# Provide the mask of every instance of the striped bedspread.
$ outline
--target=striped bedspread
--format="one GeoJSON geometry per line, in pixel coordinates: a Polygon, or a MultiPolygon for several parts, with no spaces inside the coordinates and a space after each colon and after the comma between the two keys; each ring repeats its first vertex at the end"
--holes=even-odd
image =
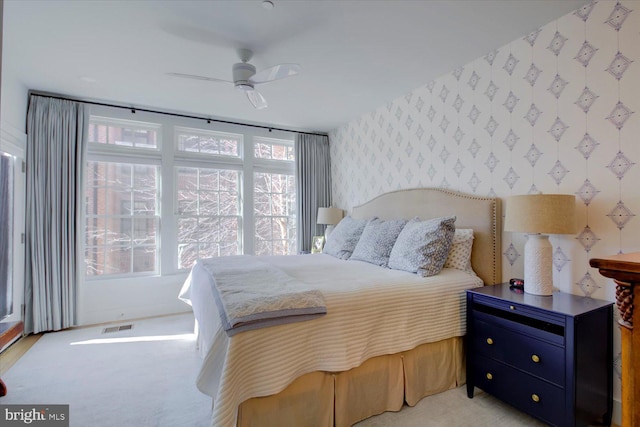
{"type": "Polygon", "coordinates": [[[213,294],[223,327],[229,337],[240,332],[283,324],[313,319],[326,313],[323,296],[318,290],[309,288],[306,284],[286,274],[282,270],[252,256],[240,255],[235,256],[206,259],[197,261],[211,274],[213,294]]]}
{"type": "Polygon", "coordinates": [[[238,405],[251,397],[272,395],[281,391],[297,377],[313,371],[344,371],[358,366],[371,357],[409,350],[423,343],[434,342],[465,334],[465,290],[483,285],[477,276],[452,269],[445,269],[437,276],[422,278],[414,274],[383,268],[359,261],[343,261],[324,254],[313,255],[258,257],[323,293],[327,310],[327,315],[312,320],[247,331],[229,338],[222,328],[211,290],[210,277],[203,268],[194,267],[179,296],[192,305],[199,329],[198,343],[203,362],[197,381],[198,388],[213,398],[212,427],[235,427],[238,405]]]}

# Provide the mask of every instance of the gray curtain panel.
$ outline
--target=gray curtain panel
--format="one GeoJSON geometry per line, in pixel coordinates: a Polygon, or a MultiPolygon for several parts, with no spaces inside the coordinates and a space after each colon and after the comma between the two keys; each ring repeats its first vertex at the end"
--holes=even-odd
{"type": "Polygon", "coordinates": [[[85,106],[81,103],[31,95],[27,117],[26,178],[25,301],[26,308],[25,329],[27,333],[60,330],[74,325],[76,318],[76,294],[80,278],[79,268],[83,263],[80,238],[82,229],[81,216],[83,201],[83,172],[85,168],[85,106]]]}
{"type": "Polygon", "coordinates": [[[317,213],[319,207],[327,207],[331,205],[331,173],[329,140],[328,136],[305,134],[297,134],[296,139],[296,160],[298,223],[297,229],[298,247],[300,251],[310,251],[312,244],[313,235],[321,235],[324,231],[323,227],[316,224],[317,213]]]}

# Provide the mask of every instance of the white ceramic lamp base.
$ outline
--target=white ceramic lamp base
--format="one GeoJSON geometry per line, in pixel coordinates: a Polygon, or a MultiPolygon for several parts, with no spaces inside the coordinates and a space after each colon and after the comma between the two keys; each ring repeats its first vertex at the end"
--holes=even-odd
{"type": "Polygon", "coordinates": [[[525,264],[524,277],[524,291],[530,294],[547,296],[552,295],[553,289],[552,254],[552,248],[547,235],[539,234],[529,234],[527,243],[525,245],[525,249],[524,260],[525,264]]]}

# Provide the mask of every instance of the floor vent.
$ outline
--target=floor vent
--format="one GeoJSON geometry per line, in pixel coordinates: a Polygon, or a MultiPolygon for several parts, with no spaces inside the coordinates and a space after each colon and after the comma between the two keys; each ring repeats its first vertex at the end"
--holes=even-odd
{"type": "Polygon", "coordinates": [[[110,327],[105,328],[102,333],[104,334],[107,333],[119,332],[120,331],[130,330],[133,328],[133,324],[127,324],[125,325],[110,327]]]}

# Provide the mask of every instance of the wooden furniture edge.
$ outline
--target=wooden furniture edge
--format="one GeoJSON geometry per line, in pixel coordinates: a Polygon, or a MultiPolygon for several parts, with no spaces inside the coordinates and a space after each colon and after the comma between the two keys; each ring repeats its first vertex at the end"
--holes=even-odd
{"type": "Polygon", "coordinates": [[[622,394],[621,399],[622,409],[621,424],[625,427],[640,427],[640,410],[636,409],[637,403],[640,399],[640,368],[636,367],[638,355],[640,351],[640,327],[633,328],[633,324],[640,325],[640,310],[634,310],[634,301],[640,301],[640,252],[621,254],[600,258],[589,259],[590,266],[597,268],[603,276],[613,279],[616,285],[616,303],[620,312],[621,318],[619,322],[621,337],[622,367],[622,394]]]}

